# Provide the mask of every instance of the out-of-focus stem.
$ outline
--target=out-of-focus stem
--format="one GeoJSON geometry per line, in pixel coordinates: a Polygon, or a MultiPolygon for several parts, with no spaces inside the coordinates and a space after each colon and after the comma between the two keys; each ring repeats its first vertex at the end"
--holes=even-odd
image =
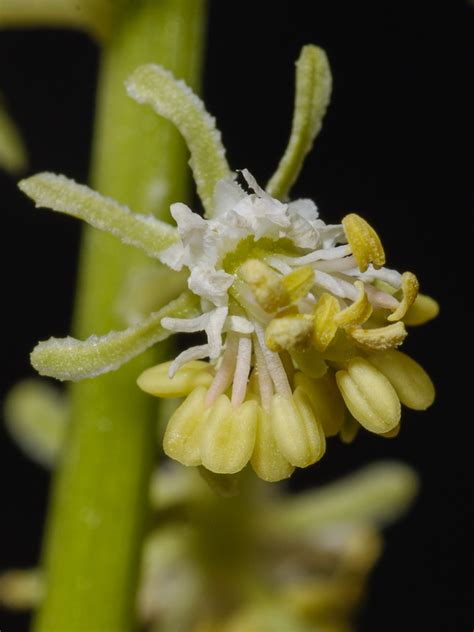
{"type": "Polygon", "coordinates": [[[95,36],[102,38],[109,33],[112,22],[111,17],[117,13],[117,9],[123,4],[122,0],[0,0],[0,27],[33,27],[44,26],[73,27],[88,30],[95,36]]]}
{"type": "MultiPolygon", "coordinates": [[[[116,372],[72,387],[72,417],[63,457],[56,476],[45,543],[44,560],[46,595],[35,622],[35,632],[116,632],[133,629],[135,593],[141,542],[148,510],[147,491],[154,454],[156,413],[150,398],[142,394],[135,385],[136,376],[155,359],[152,353],[147,353],[116,372]]],[[[200,70],[205,5],[203,0],[130,0],[115,25],[113,34],[104,48],[98,91],[98,104],[92,174],[92,187],[142,213],[155,213],[165,218],[170,202],[185,199],[187,190],[187,154],[183,142],[171,125],[125,96],[124,81],[137,65],[149,62],[161,63],[196,89],[200,70]]],[[[144,256],[107,235],[86,228],[83,244],[75,320],[75,334],[82,338],[94,333],[101,334],[123,325],[116,315],[116,299],[129,270],[146,262],[144,256]]]]}

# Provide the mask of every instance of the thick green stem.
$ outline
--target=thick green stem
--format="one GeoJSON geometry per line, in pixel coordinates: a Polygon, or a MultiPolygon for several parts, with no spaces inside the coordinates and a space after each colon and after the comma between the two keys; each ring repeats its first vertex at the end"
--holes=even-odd
{"type": "MultiPolygon", "coordinates": [[[[36,618],[36,632],[116,632],[133,629],[136,583],[141,544],[148,508],[147,504],[148,481],[154,458],[156,412],[150,399],[140,393],[135,384],[136,377],[143,368],[153,363],[154,354],[146,353],[117,372],[72,387],[72,420],[64,456],[55,483],[45,545],[46,598],[36,618]]],[[[186,149],[174,128],[151,111],[126,97],[123,83],[135,67],[146,62],[161,63],[195,88],[199,75],[203,37],[204,0],[130,0],[104,50],[99,84],[97,120],[91,185],[103,194],[111,196],[140,213],[154,212],[166,218],[170,202],[185,199],[187,187],[186,149]]],[[[116,314],[116,299],[128,272],[146,261],[144,256],[107,235],[88,228],[84,236],[75,324],[75,335],[83,337],[123,326],[116,314]]]]}

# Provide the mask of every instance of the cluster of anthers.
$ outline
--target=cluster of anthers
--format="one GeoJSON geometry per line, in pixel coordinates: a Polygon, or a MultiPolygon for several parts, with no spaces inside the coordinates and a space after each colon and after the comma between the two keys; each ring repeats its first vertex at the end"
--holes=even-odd
{"type": "Polygon", "coordinates": [[[264,191],[246,169],[233,174],[226,163],[220,137],[200,100],[165,70],[154,65],[138,68],[127,83],[129,94],[139,102],[151,104],[157,112],[173,121],[184,135],[191,152],[191,165],[206,213],[204,219],[180,202],[171,206],[176,230],[153,218],[132,214],[124,207],[60,176],[42,174],[21,182],[20,187],[40,205],[71,214],[140,247],[173,270],[189,269],[188,292],[143,322],[123,331],[82,342],[72,339],[40,343],[33,353],[33,363],[42,373],[65,379],[81,379],[112,369],[171,333],[206,332],[207,342],[188,348],[171,361],[146,370],[137,381],[142,390],[160,397],[186,397],[169,420],[163,440],[166,454],[188,466],[202,465],[214,473],[229,474],[242,470],[249,462],[260,478],[273,482],[289,477],[296,467],[307,467],[323,457],[327,437],[338,434],[349,442],[360,427],[387,437],[397,435],[400,425],[401,403],[416,410],[428,408],[435,393],[428,375],[414,360],[397,350],[407,335],[406,325],[418,325],[434,317],[438,309],[434,299],[418,294],[419,284],[413,272],[400,273],[385,267],[385,254],[377,233],[363,218],[351,212],[338,225],[328,225],[319,218],[316,205],[309,199],[285,200],[319,129],[330,95],[331,77],[326,58],[320,48],[305,46],[297,65],[295,115],[289,145],[277,170],[264,191]]]}

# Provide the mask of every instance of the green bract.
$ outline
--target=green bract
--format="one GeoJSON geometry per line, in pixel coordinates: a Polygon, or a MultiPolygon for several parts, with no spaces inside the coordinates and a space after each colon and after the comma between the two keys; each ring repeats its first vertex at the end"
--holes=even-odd
{"type": "Polygon", "coordinates": [[[161,320],[166,317],[186,318],[196,315],[198,300],[189,292],[184,292],[181,296],[139,323],[121,331],[109,333],[103,336],[91,336],[84,342],[71,337],[62,339],[52,338],[37,345],[31,355],[32,366],[41,374],[59,379],[76,381],[97,376],[116,369],[158,342],[167,338],[172,333],[161,326],[161,320]]]}
{"type": "Polygon", "coordinates": [[[283,198],[287,197],[302,168],[305,157],[312,148],[314,140],[321,130],[323,118],[330,100],[332,84],[332,78],[329,63],[325,52],[317,46],[308,45],[304,47],[297,62],[296,89],[292,129],[288,145],[275,173],[268,183],[266,189],[272,197],[283,198]]]}
{"type": "Polygon", "coordinates": [[[174,123],[185,139],[191,154],[190,164],[201,200],[208,214],[212,214],[214,187],[219,180],[230,174],[230,169],[225,158],[225,150],[221,142],[221,136],[215,125],[215,120],[206,110],[203,103],[184,82],[176,80],[170,72],[159,66],[150,64],[137,68],[126,84],[128,92],[139,103],[151,105],[157,113],[174,123]]]}

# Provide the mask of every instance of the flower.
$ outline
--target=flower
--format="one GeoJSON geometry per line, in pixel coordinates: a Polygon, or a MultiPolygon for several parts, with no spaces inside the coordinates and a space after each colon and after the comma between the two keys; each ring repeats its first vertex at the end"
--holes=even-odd
{"type": "Polygon", "coordinates": [[[191,150],[191,165],[206,214],[202,217],[180,202],[171,206],[175,229],[153,218],[134,214],[116,202],[55,174],[40,174],[21,182],[19,187],[40,205],[73,215],[140,248],[176,272],[188,269],[188,292],[144,320],[124,330],[82,342],[71,338],[41,342],[32,353],[32,363],[41,373],[64,379],[83,379],[111,370],[170,334],[204,332],[207,341],[182,351],[173,361],[150,368],[137,379],[142,390],[160,397],[186,397],[169,420],[163,444],[167,455],[189,467],[201,465],[216,474],[234,474],[250,463],[259,477],[270,482],[288,478],[296,467],[307,467],[323,457],[327,438],[339,433],[344,441],[352,439],[360,425],[377,434],[393,437],[399,431],[401,403],[415,409],[426,409],[434,399],[434,388],[427,374],[414,360],[397,350],[407,336],[406,324],[422,324],[437,314],[437,303],[418,294],[419,284],[414,274],[385,268],[385,253],[377,232],[360,216],[351,212],[336,226],[323,222],[313,201],[306,199],[288,201],[288,192],[319,129],[329,99],[331,80],[327,58],[318,47],[305,47],[297,64],[295,113],[289,145],[273,178],[264,190],[247,169],[231,172],[214,122],[199,99],[185,85],[159,66],[139,67],[127,83],[128,93],[140,103],[147,103],[178,126],[191,150]]]}

